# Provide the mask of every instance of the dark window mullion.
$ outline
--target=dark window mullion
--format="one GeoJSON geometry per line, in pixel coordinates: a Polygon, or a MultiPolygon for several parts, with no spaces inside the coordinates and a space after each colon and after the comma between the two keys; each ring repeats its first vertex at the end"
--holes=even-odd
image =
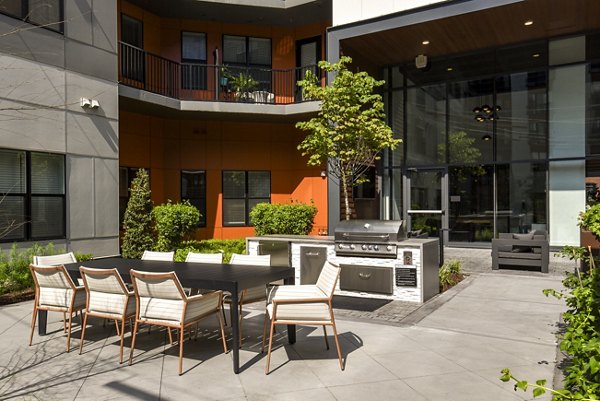
{"type": "Polygon", "coordinates": [[[26,191],[24,209],[25,233],[26,239],[30,239],[32,231],[32,208],[31,204],[32,200],[31,191],[32,193],[31,182],[31,153],[26,151],[26,191]]]}

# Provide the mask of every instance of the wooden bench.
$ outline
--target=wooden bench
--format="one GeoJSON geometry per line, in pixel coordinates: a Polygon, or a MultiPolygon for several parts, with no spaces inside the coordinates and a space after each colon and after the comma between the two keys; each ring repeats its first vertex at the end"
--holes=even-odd
{"type": "Polygon", "coordinates": [[[546,233],[532,232],[534,233],[526,234],[499,233],[499,239],[492,239],[492,269],[497,270],[502,265],[529,267],[539,267],[541,272],[548,273],[549,255],[549,246],[546,233]]]}

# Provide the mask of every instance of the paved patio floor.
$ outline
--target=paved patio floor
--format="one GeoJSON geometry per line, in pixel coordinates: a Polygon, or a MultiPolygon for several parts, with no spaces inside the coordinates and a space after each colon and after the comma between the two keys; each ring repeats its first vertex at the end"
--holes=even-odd
{"type": "MultiPolygon", "coordinates": [[[[337,321],[346,370],[339,369],[335,348],[326,351],[320,327],[298,327],[298,343],[289,346],[285,331],[278,333],[269,376],[264,375],[265,355],[260,353],[263,317],[259,309],[249,310],[244,325],[245,340],[241,355],[242,372],[236,376],[232,371],[231,354],[223,354],[219,340],[216,319],[210,319],[203,324],[197,340],[187,341],[184,348],[184,376],[177,375],[177,347],[169,347],[164,331],[155,329],[140,335],[133,366],[118,364],[118,338],[112,325],[103,326],[100,320],[90,322],[83,354],[78,356],[79,328],[74,328],[73,351],[64,353],[65,341],[59,313],[49,313],[49,335],[41,337],[35,334],[33,347],[27,346],[32,301],[0,307],[0,399],[55,400],[322,400],[440,400],[495,401],[533,399],[532,393],[514,392],[512,385],[499,381],[500,370],[507,366],[520,378],[531,380],[547,378],[551,383],[555,365],[557,323],[564,304],[541,293],[542,288],[560,288],[561,276],[499,272],[490,272],[472,276],[454,289],[437,297],[431,307],[420,308],[398,322],[388,323],[381,319],[371,319],[339,310],[337,321]]],[[[126,353],[130,340],[126,335],[126,353]]]]}

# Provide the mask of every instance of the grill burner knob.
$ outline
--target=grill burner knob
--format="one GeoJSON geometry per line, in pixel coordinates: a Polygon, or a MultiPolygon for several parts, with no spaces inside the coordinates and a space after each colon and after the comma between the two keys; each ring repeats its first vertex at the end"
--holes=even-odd
{"type": "Polygon", "coordinates": [[[372,248],[371,244],[370,246],[369,244],[368,249],[371,250],[372,248]]]}
{"type": "Polygon", "coordinates": [[[387,251],[392,251],[392,246],[390,245],[389,244],[386,248],[387,251]]]}
{"type": "Polygon", "coordinates": [[[362,246],[363,251],[364,250],[368,249],[367,248],[367,247],[364,243],[362,246]]]}
{"type": "Polygon", "coordinates": [[[351,250],[354,250],[355,249],[355,245],[353,244],[352,244],[349,246],[351,250]]]}
{"type": "Polygon", "coordinates": [[[379,249],[379,246],[378,245],[374,245],[373,249],[376,251],[380,250],[379,249]]]}
{"type": "Polygon", "coordinates": [[[341,249],[345,248],[344,247],[343,244],[339,243],[341,244],[338,244],[338,248],[341,249]]]}

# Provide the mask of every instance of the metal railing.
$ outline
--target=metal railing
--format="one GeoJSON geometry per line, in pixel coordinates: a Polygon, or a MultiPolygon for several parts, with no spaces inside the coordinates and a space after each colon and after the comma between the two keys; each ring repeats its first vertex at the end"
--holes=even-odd
{"type": "Polygon", "coordinates": [[[119,80],[122,84],[161,95],[182,100],[217,101],[275,104],[291,104],[306,101],[297,82],[304,79],[305,73],[310,70],[324,82],[324,75],[316,65],[284,70],[250,67],[235,65],[216,65],[189,63],[179,63],[148,52],[120,41],[119,62],[119,80]]]}

